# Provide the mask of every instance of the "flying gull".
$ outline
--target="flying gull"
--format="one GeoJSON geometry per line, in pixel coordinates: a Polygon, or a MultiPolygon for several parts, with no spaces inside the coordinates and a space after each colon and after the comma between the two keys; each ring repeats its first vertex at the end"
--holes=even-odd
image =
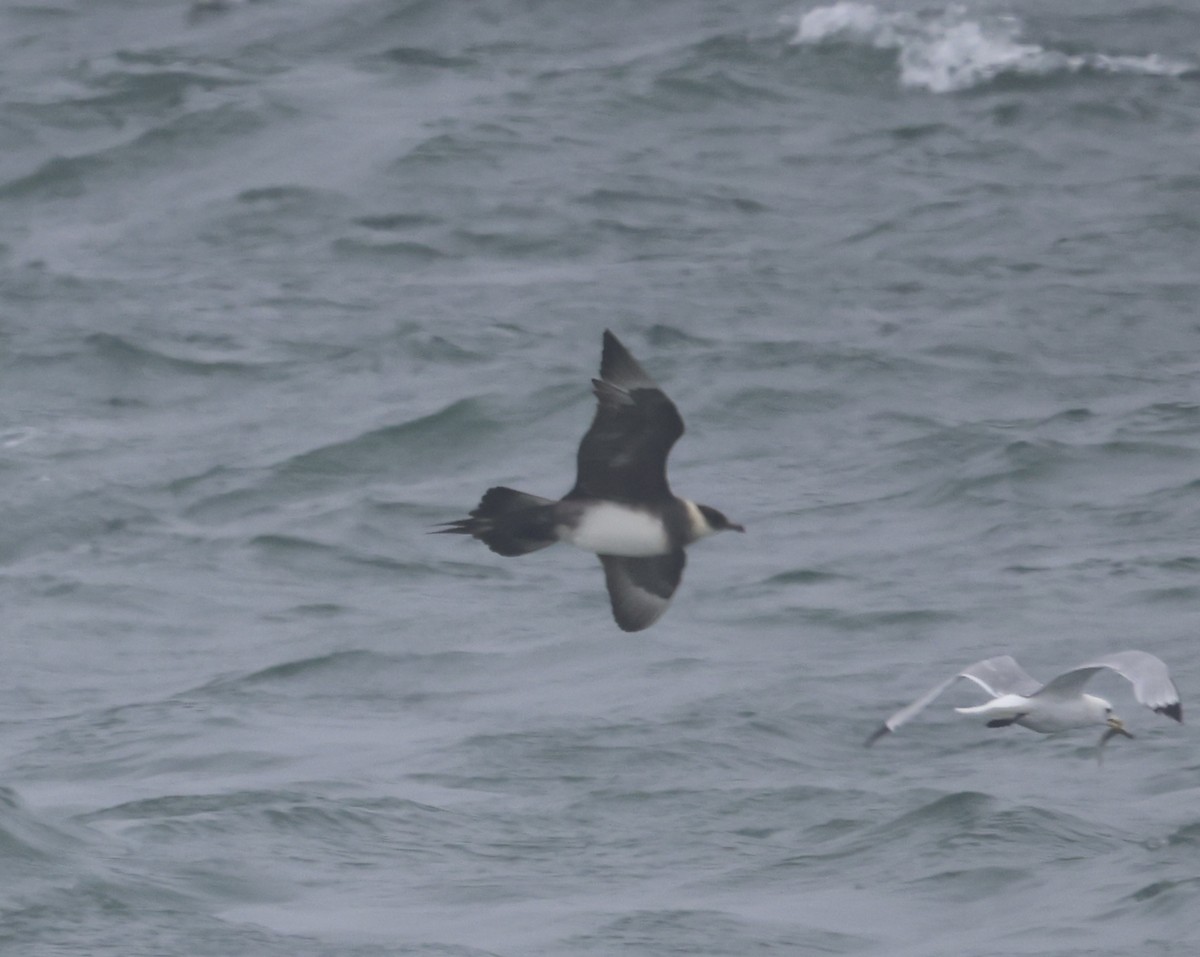
{"type": "Polygon", "coordinates": [[[1182,723],[1182,710],[1178,692],[1164,663],[1154,655],[1141,651],[1129,650],[1106,655],[1062,673],[1044,685],[1026,673],[1012,657],[1005,655],[979,661],[939,684],[910,704],[891,715],[865,742],[868,747],[890,732],[894,732],[914,717],[959,678],[969,679],[990,695],[991,700],[979,706],[955,708],[958,713],[985,717],[987,727],[994,728],[1016,724],[1041,733],[1050,733],[1095,725],[1106,725],[1101,745],[1117,734],[1133,738],[1107,700],[1083,692],[1084,685],[1100,670],[1110,670],[1127,679],[1132,685],[1136,700],[1157,712],[1182,723]]]}
{"type": "Polygon", "coordinates": [[[502,556],[524,555],[562,541],[597,554],[603,567],[615,622],[626,632],[648,628],[664,614],[680,581],[685,563],[685,546],[720,530],[745,531],[716,509],[673,495],[665,472],[669,451],[685,429],[676,406],[614,335],[605,330],[599,378],[592,381],[597,403],[596,414],[578,449],[576,484],[558,501],[500,486],[488,489],[468,518],[446,523],[440,533],[469,534],[502,556]]]}

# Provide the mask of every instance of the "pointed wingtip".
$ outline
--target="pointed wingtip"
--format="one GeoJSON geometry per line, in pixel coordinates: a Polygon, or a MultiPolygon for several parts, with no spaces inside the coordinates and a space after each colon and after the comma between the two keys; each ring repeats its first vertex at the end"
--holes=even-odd
{"type": "Polygon", "coordinates": [[[606,329],[603,338],[603,345],[600,369],[600,378],[622,388],[658,388],[657,384],[623,344],[610,330],[606,329]]]}
{"type": "Polygon", "coordinates": [[[1164,715],[1182,724],[1183,723],[1182,714],[1182,707],[1180,702],[1176,701],[1164,706],[1161,706],[1154,709],[1156,712],[1164,715]]]}
{"type": "Polygon", "coordinates": [[[607,361],[613,361],[613,358],[623,355],[629,355],[628,350],[613,332],[605,328],[602,339],[602,362],[607,361]]]}
{"type": "Polygon", "coordinates": [[[623,353],[628,354],[628,351],[621,342],[611,330],[605,328],[602,339],[602,365],[608,356],[615,353],[623,353]]]}
{"type": "Polygon", "coordinates": [[[870,748],[881,738],[888,734],[892,731],[885,722],[864,741],[864,747],[870,748]]]}

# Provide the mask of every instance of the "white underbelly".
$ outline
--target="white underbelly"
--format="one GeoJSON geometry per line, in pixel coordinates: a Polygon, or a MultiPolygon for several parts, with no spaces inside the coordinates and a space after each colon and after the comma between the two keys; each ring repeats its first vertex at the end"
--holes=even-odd
{"type": "Polygon", "coordinates": [[[582,514],[580,522],[572,528],[564,528],[561,536],[563,540],[582,549],[600,554],[634,557],[640,557],[663,554],[668,551],[668,539],[662,522],[644,511],[613,503],[590,505],[582,514]]]}
{"type": "Polygon", "coordinates": [[[1088,695],[1065,698],[1053,695],[1029,697],[1008,693],[976,707],[954,709],[960,713],[998,720],[1011,719],[1019,725],[1041,733],[1050,733],[1104,723],[1106,702],[1088,695]]]}
{"type": "Polygon", "coordinates": [[[1054,701],[1050,707],[1041,706],[1016,722],[1021,725],[1039,733],[1051,733],[1103,723],[1096,715],[1089,710],[1083,700],[1077,699],[1065,702],[1054,701]]]}

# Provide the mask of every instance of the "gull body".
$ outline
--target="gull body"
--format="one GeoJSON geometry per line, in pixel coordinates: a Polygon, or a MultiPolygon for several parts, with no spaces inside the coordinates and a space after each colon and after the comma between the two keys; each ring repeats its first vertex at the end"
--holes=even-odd
{"type": "Polygon", "coordinates": [[[592,380],[597,406],[593,421],[578,447],[576,485],[558,501],[500,486],[488,489],[468,518],[446,523],[440,532],[471,535],[500,555],[517,557],[562,541],[598,555],[603,566],[614,618],[621,629],[634,632],[649,627],[667,610],[686,564],[685,547],[720,530],[745,531],[716,509],[673,495],[666,478],[666,460],[674,443],[684,431],[683,421],[671,400],[609,330],[604,332],[600,377],[592,380]]]}
{"type": "Polygon", "coordinates": [[[1042,698],[1007,693],[979,706],[954,708],[957,713],[969,715],[978,715],[989,719],[989,724],[994,721],[1007,721],[1040,733],[1054,733],[1094,725],[1109,723],[1113,712],[1112,705],[1105,699],[1088,693],[1064,698],[1051,696],[1042,698]]]}
{"type": "Polygon", "coordinates": [[[892,714],[864,743],[868,746],[907,723],[959,678],[968,679],[990,695],[990,700],[977,706],[956,708],[957,713],[987,718],[986,726],[994,728],[1015,724],[1040,733],[1053,733],[1086,727],[1106,726],[1102,744],[1114,734],[1131,735],[1106,699],[1083,692],[1083,688],[1098,671],[1109,670],[1131,682],[1136,700],[1158,713],[1182,723],[1182,708],[1177,690],[1164,663],[1154,655],[1142,651],[1128,650],[1103,656],[1064,672],[1043,685],[1023,670],[1011,656],[998,656],[977,662],[938,684],[912,703],[892,714]]]}

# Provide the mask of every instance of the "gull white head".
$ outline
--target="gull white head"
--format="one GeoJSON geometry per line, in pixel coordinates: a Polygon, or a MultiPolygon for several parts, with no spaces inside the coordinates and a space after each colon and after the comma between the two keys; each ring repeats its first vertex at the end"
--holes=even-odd
{"type": "Polygon", "coordinates": [[[1087,715],[1096,723],[1106,723],[1113,714],[1113,709],[1110,702],[1101,697],[1085,693],[1080,696],[1087,715]]]}

